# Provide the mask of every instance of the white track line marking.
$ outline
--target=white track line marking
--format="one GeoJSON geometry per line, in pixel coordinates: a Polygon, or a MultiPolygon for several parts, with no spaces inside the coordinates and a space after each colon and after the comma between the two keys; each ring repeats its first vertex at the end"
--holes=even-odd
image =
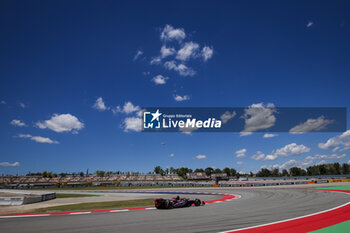
{"type": "Polygon", "coordinates": [[[110,213],[121,212],[125,212],[130,210],[128,209],[123,209],[119,210],[113,210],[109,211],[110,213]]]}
{"type": "Polygon", "coordinates": [[[155,207],[148,207],[150,208],[145,208],[145,210],[152,210],[157,208],[155,207]]]}
{"type": "Polygon", "coordinates": [[[9,216],[0,216],[0,218],[11,218],[26,217],[37,217],[46,216],[50,216],[50,214],[44,214],[38,215],[32,214],[34,215],[23,215],[9,216]]]}
{"type": "Polygon", "coordinates": [[[92,212],[88,211],[86,212],[77,212],[69,213],[70,215],[74,215],[85,214],[89,214],[92,212]]]}
{"type": "Polygon", "coordinates": [[[279,223],[286,222],[290,221],[307,217],[323,213],[337,209],[345,206],[349,204],[350,204],[350,202],[349,202],[342,205],[326,210],[322,211],[307,215],[302,216],[289,219],[273,222],[271,223],[263,224],[255,226],[243,228],[231,230],[219,232],[217,233],[227,233],[239,231],[249,229],[261,227],[269,225],[271,225],[279,223]]]}

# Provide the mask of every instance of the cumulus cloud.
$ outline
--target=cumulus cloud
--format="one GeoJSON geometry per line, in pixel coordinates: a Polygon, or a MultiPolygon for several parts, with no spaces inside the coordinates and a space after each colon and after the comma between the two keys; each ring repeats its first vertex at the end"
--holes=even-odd
{"type": "Polygon", "coordinates": [[[173,70],[177,72],[182,76],[194,76],[196,73],[193,69],[188,67],[184,64],[181,63],[177,65],[175,61],[168,61],[164,63],[164,67],[169,70],[173,70]]]}
{"type": "Polygon", "coordinates": [[[208,60],[212,57],[213,53],[213,48],[211,48],[207,46],[203,47],[203,48],[201,52],[201,54],[205,62],[206,61],[208,60]]]}
{"type": "Polygon", "coordinates": [[[235,153],[237,158],[241,158],[245,157],[245,153],[248,151],[244,148],[240,150],[237,150],[235,153]]]}
{"type": "Polygon", "coordinates": [[[176,50],[175,49],[171,47],[166,47],[164,44],[161,48],[160,52],[161,56],[161,58],[165,58],[174,54],[175,54],[176,50]]]}
{"type": "Polygon", "coordinates": [[[20,134],[16,137],[21,138],[28,138],[36,142],[41,143],[55,144],[59,144],[59,142],[54,140],[52,140],[49,138],[38,136],[33,136],[29,134],[20,134]]]}
{"type": "Polygon", "coordinates": [[[6,104],[6,101],[2,100],[1,99],[1,104],[6,104]]]}
{"type": "Polygon", "coordinates": [[[279,135],[275,134],[265,133],[263,136],[263,138],[271,138],[276,137],[279,135]]]}
{"type": "Polygon", "coordinates": [[[274,160],[278,158],[280,156],[285,157],[299,155],[310,151],[311,149],[302,144],[300,145],[295,144],[297,143],[291,143],[279,149],[272,151],[272,153],[266,156],[265,159],[266,160],[274,160]]]}
{"type": "Polygon", "coordinates": [[[182,96],[178,95],[174,95],[174,100],[178,102],[189,100],[190,100],[190,97],[187,95],[182,96]]]}
{"type": "Polygon", "coordinates": [[[251,157],[252,159],[257,160],[263,160],[265,158],[265,154],[260,151],[258,151],[252,156],[251,157]]]}
{"type": "Polygon", "coordinates": [[[135,131],[136,132],[140,132],[142,129],[142,122],[140,117],[128,117],[124,119],[122,126],[123,127],[125,132],[135,131]]]}
{"type": "Polygon", "coordinates": [[[296,127],[291,128],[289,132],[295,134],[299,134],[307,132],[318,131],[325,129],[328,125],[334,122],[334,120],[326,120],[324,116],[320,116],[319,118],[313,119],[311,118],[307,120],[307,121],[295,126],[296,127]]]}
{"type": "Polygon", "coordinates": [[[20,102],[19,105],[21,108],[26,108],[27,107],[24,103],[20,102]]]}
{"type": "Polygon", "coordinates": [[[168,156],[173,157],[175,156],[174,153],[172,153],[168,156]]]}
{"type": "Polygon", "coordinates": [[[185,32],[183,28],[174,28],[174,27],[170,25],[166,25],[163,29],[160,36],[161,40],[165,41],[169,41],[173,40],[182,41],[186,36],[185,32]]]}
{"type": "Polygon", "coordinates": [[[129,114],[140,111],[142,109],[138,106],[133,104],[133,103],[129,101],[125,103],[123,107],[118,106],[111,110],[115,114],[119,112],[127,114],[129,114]]]}
{"type": "Polygon", "coordinates": [[[10,124],[15,126],[22,127],[27,126],[24,122],[20,120],[15,119],[11,121],[10,124]]]}
{"type": "Polygon", "coordinates": [[[135,56],[134,55],[133,61],[139,60],[138,59],[139,57],[143,55],[143,51],[141,50],[137,50],[135,56]]]}
{"type": "Polygon", "coordinates": [[[235,162],[239,165],[241,165],[245,163],[242,161],[239,161],[235,162]]]}
{"type": "Polygon", "coordinates": [[[13,167],[20,166],[20,163],[18,162],[11,163],[7,162],[0,162],[0,166],[5,167],[13,167]]]}
{"type": "Polygon", "coordinates": [[[224,124],[228,122],[228,121],[236,116],[236,112],[234,110],[232,113],[228,111],[227,111],[219,117],[221,118],[221,119],[224,124]]]}
{"type": "Polygon", "coordinates": [[[276,122],[276,118],[274,115],[277,111],[272,103],[267,103],[269,104],[265,105],[263,103],[259,103],[257,104],[253,104],[244,110],[245,113],[240,117],[244,119],[245,119],[245,123],[244,130],[241,132],[253,132],[259,130],[266,129],[271,127],[274,126],[275,122],[276,122]]]}
{"type": "Polygon", "coordinates": [[[345,131],[345,132],[338,136],[328,139],[326,143],[319,143],[318,146],[321,149],[333,149],[334,152],[339,150],[341,151],[350,149],[350,130],[345,131]]]}
{"type": "Polygon", "coordinates": [[[54,131],[58,133],[64,132],[68,132],[73,131],[71,132],[76,133],[80,130],[84,128],[84,123],[83,123],[76,117],[68,113],[66,114],[55,114],[48,120],[46,120],[42,122],[37,122],[35,125],[41,129],[45,129],[47,128],[54,131]]]}
{"type": "Polygon", "coordinates": [[[194,157],[197,159],[205,159],[208,157],[205,155],[198,155],[194,157]]]}
{"type": "Polygon", "coordinates": [[[98,110],[101,111],[106,111],[104,110],[108,109],[105,104],[102,97],[98,97],[95,102],[93,106],[92,106],[93,108],[98,110]]]}
{"type": "Polygon", "coordinates": [[[154,77],[153,76],[152,81],[157,85],[161,85],[166,84],[166,80],[170,79],[167,77],[165,77],[161,75],[158,75],[154,77]]]}
{"type": "Polygon", "coordinates": [[[309,21],[306,25],[307,28],[311,27],[314,23],[315,22],[309,21]]]}
{"type": "Polygon", "coordinates": [[[199,44],[192,42],[186,42],[181,49],[177,52],[176,59],[183,61],[187,61],[188,60],[192,57],[195,57],[199,48],[199,44]]]}

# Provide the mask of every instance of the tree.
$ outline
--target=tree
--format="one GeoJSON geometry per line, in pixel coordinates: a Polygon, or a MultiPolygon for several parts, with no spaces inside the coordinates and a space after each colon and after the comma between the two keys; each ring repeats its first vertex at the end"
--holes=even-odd
{"type": "Polygon", "coordinates": [[[230,170],[231,176],[236,176],[237,172],[236,169],[232,168],[230,170]]]}
{"type": "Polygon", "coordinates": [[[160,174],[161,172],[161,167],[160,166],[156,166],[154,169],[154,171],[156,174],[160,174]]]}
{"type": "Polygon", "coordinates": [[[291,167],[289,171],[291,176],[305,176],[307,174],[305,170],[298,167],[291,167]]]}
{"type": "Polygon", "coordinates": [[[214,172],[214,169],[210,167],[207,167],[205,170],[206,175],[209,176],[214,172]]]}
{"type": "Polygon", "coordinates": [[[345,162],[342,166],[342,174],[349,174],[350,172],[350,165],[346,163],[345,162]]]}
{"type": "Polygon", "coordinates": [[[79,176],[80,174],[80,177],[84,177],[84,172],[80,172],[79,176]]]}
{"type": "Polygon", "coordinates": [[[226,167],[222,170],[222,172],[227,174],[227,176],[231,176],[231,172],[230,168],[226,167]]]}
{"type": "Polygon", "coordinates": [[[215,175],[216,174],[221,173],[221,169],[217,168],[214,170],[215,175]]]}
{"type": "Polygon", "coordinates": [[[204,172],[204,171],[201,167],[200,169],[198,168],[194,170],[196,171],[194,172],[204,172]]]}
{"type": "Polygon", "coordinates": [[[45,171],[42,173],[42,177],[48,177],[48,173],[49,172],[45,171]]]}
{"type": "Polygon", "coordinates": [[[282,176],[288,176],[289,175],[287,170],[285,169],[283,169],[282,172],[282,176]]]}
{"type": "Polygon", "coordinates": [[[271,171],[270,170],[266,168],[262,168],[256,175],[256,176],[261,177],[267,177],[271,176],[271,171]]]}
{"type": "Polygon", "coordinates": [[[336,176],[337,175],[341,174],[341,167],[339,163],[337,162],[335,163],[334,164],[334,168],[336,176]]]}
{"type": "Polygon", "coordinates": [[[96,173],[96,175],[100,177],[104,177],[105,173],[105,171],[99,170],[97,170],[96,173]]]}
{"type": "Polygon", "coordinates": [[[272,175],[274,177],[278,177],[279,175],[279,170],[280,169],[277,168],[273,169],[271,176],[272,175]]]}

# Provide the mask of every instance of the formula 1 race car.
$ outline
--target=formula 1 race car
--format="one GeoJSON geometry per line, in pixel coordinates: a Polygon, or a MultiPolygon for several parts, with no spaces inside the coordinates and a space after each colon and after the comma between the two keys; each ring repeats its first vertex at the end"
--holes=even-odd
{"type": "Polygon", "coordinates": [[[198,199],[193,200],[186,198],[181,198],[178,196],[175,198],[167,199],[159,198],[155,200],[155,207],[158,209],[169,209],[176,208],[189,207],[193,205],[198,206],[205,205],[205,202],[198,199]]]}

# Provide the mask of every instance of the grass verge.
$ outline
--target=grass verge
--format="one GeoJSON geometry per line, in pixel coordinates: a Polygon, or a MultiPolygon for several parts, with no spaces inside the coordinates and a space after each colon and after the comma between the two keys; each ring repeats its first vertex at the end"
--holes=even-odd
{"type": "Polygon", "coordinates": [[[123,208],[138,207],[149,206],[153,206],[154,204],[154,199],[139,199],[135,200],[118,201],[102,202],[98,202],[84,203],[65,205],[50,207],[38,209],[36,212],[49,212],[68,211],[74,211],[93,210],[106,209],[123,208]]]}

